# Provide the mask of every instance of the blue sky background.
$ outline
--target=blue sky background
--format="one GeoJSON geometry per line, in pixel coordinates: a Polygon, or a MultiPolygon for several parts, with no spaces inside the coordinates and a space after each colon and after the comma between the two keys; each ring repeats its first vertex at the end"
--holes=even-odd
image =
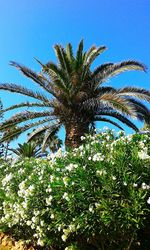
{"type": "MultiPolygon", "coordinates": [[[[54,1],[50,0],[5,0],[7,1],[0,0],[0,83],[9,82],[21,84],[29,88],[38,88],[33,82],[23,76],[14,68],[9,65],[9,61],[12,60],[23,64],[37,71],[41,71],[39,66],[32,57],[36,57],[45,63],[50,60],[56,61],[52,46],[56,43],[60,43],[65,46],[67,42],[71,42],[76,50],[80,39],[84,37],[85,49],[88,49],[92,44],[101,45],[106,45],[109,49],[101,55],[97,60],[95,66],[102,63],[109,62],[118,62],[124,60],[135,59],[144,63],[150,68],[150,0],[57,0],[54,1]]],[[[140,72],[127,72],[110,80],[109,84],[115,87],[121,87],[127,85],[142,87],[149,89],[150,83],[150,73],[149,69],[147,74],[140,72]]],[[[11,105],[27,99],[27,98],[20,95],[10,94],[7,92],[0,92],[0,96],[5,108],[11,105]]],[[[25,141],[25,136],[21,136],[20,142],[25,141]]],[[[4,118],[8,117],[13,113],[8,113],[4,118]]],[[[127,133],[131,133],[130,129],[126,128],[127,133]]],[[[61,136],[64,136],[64,131],[61,131],[61,136]]],[[[140,126],[142,124],[136,123],[140,126]]]]}

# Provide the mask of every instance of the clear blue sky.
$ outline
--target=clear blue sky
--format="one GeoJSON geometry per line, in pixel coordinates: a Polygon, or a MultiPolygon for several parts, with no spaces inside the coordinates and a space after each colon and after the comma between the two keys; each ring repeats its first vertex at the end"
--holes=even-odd
{"type": "MultiPolygon", "coordinates": [[[[34,84],[19,73],[16,69],[9,66],[9,61],[12,60],[23,64],[39,72],[40,68],[32,57],[36,57],[45,62],[56,59],[52,48],[55,43],[60,43],[64,45],[68,42],[73,43],[75,50],[81,38],[84,38],[85,45],[85,49],[89,48],[92,44],[101,45],[106,45],[108,49],[96,62],[97,65],[105,62],[116,62],[129,59],[135,59],[144,63],[150,68],[150,0],[58,0],[8,0],[4,1],[0,0],[0,82],[10,82],[22,84],[31,88],[35,88],[34,84]]],[[[127,85],[142,87],[149,89],[150,83],[150,72],[146,73],[140,72],[127,72],[111,80],[110,84],[116,87],[121,87],[127,85]]],[[[20,95],[9,94],[8,92],[1,92],[0,95],[5,108],[14,103],[27,99],[20,95]]],[[[128,128],[126,131],[131,132],[128,128]]],[[[22,141],[25,139],[22,136],[22,141]]]]}

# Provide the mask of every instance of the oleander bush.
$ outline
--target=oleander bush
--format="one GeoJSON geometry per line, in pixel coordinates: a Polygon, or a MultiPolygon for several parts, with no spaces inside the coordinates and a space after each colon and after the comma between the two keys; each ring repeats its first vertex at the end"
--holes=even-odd
{"type": "Polygon", "coordinates": [[[149,239],[148,233],[150,213],[150,136],[137,134],[126,136],[121,132],[117,135],[110,130],[108,130],[95,135],[89,135],[82,137],[83,145],[71,151],[66,152],[61,150],[45,159],[26,158],[17,161],[10,164],[3,162],[0,167],[0,229],[4,232],[9,232],[17,239],[21,239],[45,249],[60,249],[71,250],[76,249],[81,250],[86,249],[148,249],[149,239]]]}

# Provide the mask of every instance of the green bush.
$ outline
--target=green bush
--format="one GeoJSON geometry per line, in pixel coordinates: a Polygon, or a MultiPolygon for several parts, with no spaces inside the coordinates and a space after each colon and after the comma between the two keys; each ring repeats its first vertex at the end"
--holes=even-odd
{"type": "Polygon", "coordinates": [[[13,162],[11,166],[6,163],[1,164],[0,169],[0,229],[4,232],[11,232],[18,239],[23,239],[36,245],[44,246],[44,250],[51,246],[51,249],[63,249],[67,250],[76,249],[146,249],[148,242],[142,243],[141,235],[143,235],[144,229],[148,224],[148,219],[150,216],[150,188],[149,184],[150,176],[150,138],[146,135],[142,135],[124,136],[122,132],[116,137],[112,131],[108,130],[94,136],[88,135],[83,139],[83,145],[69,152],[63,152],[60,150],[55,154],[50,155],[48,159],[41,159],[27,158],[17,162],[13,162]],[[143,244],[143,248],[139,248],[139,244],[143,244]]]}

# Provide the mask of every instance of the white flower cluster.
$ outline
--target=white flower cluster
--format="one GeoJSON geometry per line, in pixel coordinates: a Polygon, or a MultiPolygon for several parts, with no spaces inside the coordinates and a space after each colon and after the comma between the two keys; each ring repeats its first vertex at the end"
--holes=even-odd
{"type": "Polygon", "coordinates": [[[7,185],[8,181],[9,183],[10,181],[13,177],[12,173],[9,173],[9,175],[8,173],[2,181],[2,184],[3,186],[7,185]]]}
{"type": "Polygon", "coordinates": [[[66,170],[71,171],[72,171],[78,167],[78,166],[79,165],[70,163],[69,165],[65,167],[66,170]]]}
{"type": "Polygon", "coordinates": [[[150,155],[148,155],[148,148],[146,147],[144,148],[142,148],[144,149],[139,152],[138,153],[139,158],[143,160],[148,159],[150,159],[150,155]]]}
{"type": "Polygon", "coordinates": [[[106,170],[102,169],[103,170],[97,170],[96,172],[97,176],[107,175],[105,174],[107,174],[106,170]]]}
{"type": "Polygon", "coordinates": [[[69,234],[75,232],[76,231],[76,227],[75,224],[71,223],[67,228],[63,229],[63,235],[61,237],[64,242],[66,241],[69,236],[69,234]]]}
{"type": "Polygon", "coordinates": [[[150,185],[145,184],[147,183],[142,183],[141,187],[143,190],[147,190],[150,189],[150,185]]]}
{"type": "MultiPolygon", "coordinates": [[[[115,167],[120,165],[121,160],[115,152],[116,148],[120,149],[120,145],[126,146],[132,144],[132,136],[121,137],[117,140],[113,139],[113,134],[109,131],[107,132],[102,132],[98,135],[89,135],[80,139],[89,141],[75,149],[71,153],[60,150],[55,154],[51,154],[47,159],[39,159],[23,160],[19,162],[13,163],[13,168],[4,170],[4,175],[1,182],[0,187],[6,198],[0,206],[0,211],[2,215],[0,219],[0,223],[8,225],[10,228],[15,225],[27,226],[34,231],[34,237],[37,241],[37,245],[44,246],[47,235],[51,235],[51,230],[59,230],[62,241],[66,242],[71,233],[77,232],[80,227],[79,217],[74,221],[68,223],[69,206],[78,207],[77,214],[81,215],[78,205],[80,203],[83,218],[87,224],[84,212],[91,218],[95,216],[97,212],[99,213],[104,204],[102,204],[103,194],[99,197],[99,194],[103,188],[105,181],[106,187],[105,191],[107,194],[107,183],[109,190],[116,185],[119,190],[119,185],[125,189],[132,188],[133,194],[139,191],[144,194],[149,192],[150,186],[142,181],[139,176],[135,178],[130,183],[130,175],[126,177],[126,173],[124,172],[122,178],[118,177],[122,169],[122,165],[118,171],[115,167]],[[83,208],[80,202],[83,198],[83,208]],[[97,192],[95,196],[92,196],[93,192],[97,192]],[[18,168],[18,171],[13,169],[18,168]]],[[[140,142],[137,146],[136,155],[135,159],[149,159],[148,150],[145,142],[140,142]]],[[[134,162],[128,162],[128,158],[123,161],[126,170],[134,165],[134,162]]],[[[150,196],[145,203],[150,204],[150,196]]],[[[148,162],[139,161],[146,165],[148,162]]],[[[120,196],[116,194],[118,201],[120,196]]],[[[114,195],[115,202],[117,202],[114,195]]],[[[68,247],[65,249],[72,249],[68,247]]]]}

